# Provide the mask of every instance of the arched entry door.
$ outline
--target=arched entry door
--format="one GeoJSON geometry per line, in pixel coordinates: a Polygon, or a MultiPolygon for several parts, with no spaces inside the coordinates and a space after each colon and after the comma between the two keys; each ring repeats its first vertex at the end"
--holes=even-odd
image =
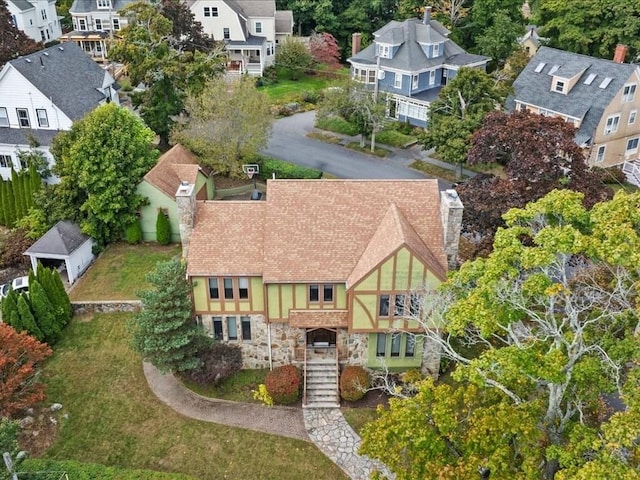
{"type": "Polygon", "coordinates": [[[319,328],[314,329],[307,329],[306,335],[307,339],[307,345],[314,347],[336,347],[336,337],[337,335],[336,330],[331,329],[319,328]]]}

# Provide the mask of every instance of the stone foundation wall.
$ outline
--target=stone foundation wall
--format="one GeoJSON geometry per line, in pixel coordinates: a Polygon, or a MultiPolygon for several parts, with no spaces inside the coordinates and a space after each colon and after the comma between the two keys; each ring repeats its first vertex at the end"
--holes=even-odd
{"type": "Polygon", "coordinates": [[[344,330],[345,344],[346,350],[348,353],[348,358],[344,361],[340,361],[346,365],[354,365],[365,366],[367,361],[368,351],[368,341],[369,335],[367,334],[354,333],[348,334],[346,330],[344,330]]]}
{"type": "Polygon", "coordinates": [[[90,302],[71,302],[74,314],[97,313],[129,312],[134,312],[139,311],[142,307],[142,303],[139,301],[100,301],[90,302]]]}
{"type": "MultiPolygon", "coordinates": [[[[277,323],[270,324],[271,336],[271,347],[272,363],[274,367],[290,364],[294,362],[295,356],[295,348],[304,346],[305,338],[304,329],[289,327],[289,324],[277,323]]],[[[252,316],[252,341],[242,343],[243,359],[243,368],[251,369],[256,368],[269,368],[268,328],[261,315],[259,316],[252,316]]]]}

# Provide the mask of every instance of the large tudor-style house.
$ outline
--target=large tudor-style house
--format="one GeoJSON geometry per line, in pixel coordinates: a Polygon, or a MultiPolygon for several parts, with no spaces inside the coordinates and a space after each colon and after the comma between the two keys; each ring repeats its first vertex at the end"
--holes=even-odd
{"type": "Polygon", "coordinates": [[[467,53],[447,36],[451,33],[439,22],[431,18],[431,7],[426,7],[423,20],[409,19],[402,22],[392,21],[374,33],[374,42],[359,52],[360,34],[354,34],[353,45],[354,54],[347,60],[351,65],[351,75],[354,80],[367,84],[373,88],[377,85],[379,92],[383,92],[387,97],[389,116],[403,122],[407,121],[412,125],[424,127],[428,122],[429,104],[436,99],[442,87],[455,76],[458,70],[463,67],[485,69],[489,58],[484,56],[467,53]]]}
{"type": "Polygon", "coordinates": [[[108,49],[110,38],[127,25],[127,16],[122,16],[117,13],[135,0],[74,0],[69,10],[73,25],[73,31],[65,34],[60,38],[61,42],[74,42],[96,61],[103,62],[107,60],[108,49]]]}
{"type": "Polygon", "coordinates": [[[640,92],[636,92],[640,81],[640,66],[624,62],[627,47],[618,44],[613,61],[596,58],[542,46],[514,82],[514,95],[507,100],[507,110],[526,110],[546,116],[558,116],[575,125],[576,129],[575,142],[584,148],[588,162],[591,166],[608,167],[639,159],[640,121],[637,117],[640,107],[640,92]]]}
{"type": "Polygon", "coordinates": [[[114,80],[111,75],[94,62],[75,43],[54,46],[10,61],[0,70],[0,178],[10,179],[12,169],[19,170],[24,167],[19,160],[19,152],[29,150],[35,141],[51,165],[54,161],[49,149],[52,139],[62,130],[69,130],[73,122],[81,118],[100,104],[106,102],[119,102],[114,80]]]}
{"type": "Polygon", "coordinates": [[[11,20],[15,27],[22,31],[29,37],[36,41],[45,43],[56,40],[61,36],[62,32],[60,22],[60,18],[57,13],[55,4],[55,0],[7,0],[7,7],[11,16],[11,20]]]}
{"type": "Polygon", "coordinates": [[[183,253],[187,260],[187,274],[192,287],[195,314],[207,333],[221,341],[241,345],[244,368],[262,368],[292,363],[300,366],[308,377],[319,367],[328,379],[321,393],[308,385],[304,402],[336,402],[339,365],[351,364],[374,369],[386,367],[392,370],[419,368],[427,374],[438,375],[440,355],[437,348],[422,337],[408,334],[422,331],[416,318],[419,308],[417,292],[434,288],[446,278],[448,266],[456,258],[463,206],[454,190],[440,192],[437,180],[268,180],[266,201],[197,201],[195,186],[184,182],[176,193],[183,253]]]}
{"type": "Polygon", "coordinates": [[[204,32],[225,43],[226,49],[229,59],[227,66],[227,72],[231,74],[248,74],[254,76],[261,76],[265,68],[273,64],[275,57],[275,47],[284,38],[291,35],[293,31],[293,16],[291,11],[277,11],[275,0],[186,0],[196,20],[202,24],[204,32]]]}

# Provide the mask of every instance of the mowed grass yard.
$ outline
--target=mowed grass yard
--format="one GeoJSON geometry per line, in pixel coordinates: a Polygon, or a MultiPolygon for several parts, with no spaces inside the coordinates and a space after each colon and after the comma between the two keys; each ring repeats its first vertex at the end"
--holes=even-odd
{"type": "Polygon", "coordinates": [[[344,479],[344,474],[311,443],[188,419],[179,415],[159,401],[147,387],[139,356],[131,350],[127,324],[131,318],[129,314],[99,314],[84,320],[75,318],[65,330],[63,339],[57,344],[53,357],[46,362],[44,369],[49,401],[61,403],[69,418],[62,421],[59,435],[45,454],[45,458],[74,460],[130,468],[187,474],[200,479],[256,479],[273,480],[344,479]]]}
{"type": "Polygon", "coordinates": [[[145,279],[145,275],[153,270],[157,262],[167,260],[181,253],[181,247],[177,245],[162,246],[154,243],[147,243],[136,245],[131,245],[124,243],[111,245],[101,254],[69,293],[70,299],[74,301],[129,300],[137,300],[136,292],[150,288],[145,279]]]}

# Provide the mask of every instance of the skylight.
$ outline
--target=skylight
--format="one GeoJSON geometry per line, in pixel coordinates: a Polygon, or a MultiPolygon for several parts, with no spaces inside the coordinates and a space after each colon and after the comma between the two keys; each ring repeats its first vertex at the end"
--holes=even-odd
{"type": "Polygon", "coordinates": [[[612,80],[612,78],[610,77],[606,77],[599,86],[599,88],[604,89],[609,85],[612,80]]]}
{"type": "Polygon", "coordinates": [[[553,65],[547,74],[552,75],[561,67],[559,65],[553,65]]]}
{"type": "Polygon", "coordinates": [[[535,73],[540,73],[546,65],[546,63],[542,62],[541,61],[535,69],[535,73]]]}
{"type": "Polygon", "coordinates": [[[591,85],[594,79],[596,78],[597,74],[591,73],[584,82],[585,85],[591,85]]]}

